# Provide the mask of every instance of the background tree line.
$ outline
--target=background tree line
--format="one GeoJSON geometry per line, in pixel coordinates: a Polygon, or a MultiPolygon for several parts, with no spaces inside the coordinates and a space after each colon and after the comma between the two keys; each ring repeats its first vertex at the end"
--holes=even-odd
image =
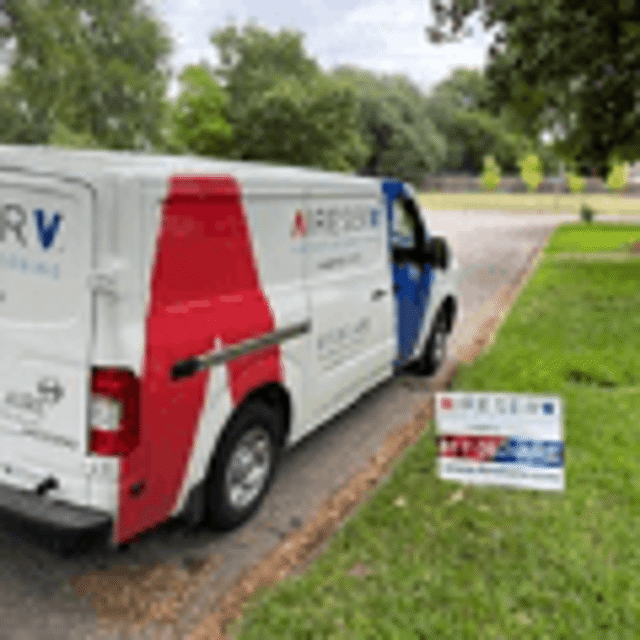
{"type": "Polygon", "coordinates": [[[274,34],[252,23],[241,27],[230,24],[213,31],[210,40],[221,62],[215,67],[202,63],[184,68],[179,75],[179,92],[175,100],[166,97],[170,73],[167,60],[172,46],[165,27],[142,0],[4,0],[7,19],[0,36],[15,46],[11,68],[0,81],[0,141],[4,143],[31,143],[198,154],[227,158],[265,161],[356,172],[367,175],[387,174],[420,183],[426,173],[440,171],[481,172],[489,155],[502,172],[518,171],[523,159],[535,155],[545,172],[557,171],[560,155],[576,164],[583,158],[568,142],[556,148],[540,143],[541,126],[531,113],[537,104],[548,117],[548,107],[535,99],[524,109],[522,95],[501,94],[494,77],[477,71],[459,69],[426,96],[406,75],[379,75],[347,65],[325,72],[305,50],[302,33],[284,29],[274,34]]]}

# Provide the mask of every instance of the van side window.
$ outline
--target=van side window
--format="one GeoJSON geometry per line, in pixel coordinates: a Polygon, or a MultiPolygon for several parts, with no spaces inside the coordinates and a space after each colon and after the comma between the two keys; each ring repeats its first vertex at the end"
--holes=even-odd
{"type": "Polygon", "coordinates": [[[392,222],[393,242],[393,246],[407,248],[411,248],[415,247],[415,223],[413,219],[406,210],[402,201],[398,199],[393,202],[393,217],[392,222]]]}

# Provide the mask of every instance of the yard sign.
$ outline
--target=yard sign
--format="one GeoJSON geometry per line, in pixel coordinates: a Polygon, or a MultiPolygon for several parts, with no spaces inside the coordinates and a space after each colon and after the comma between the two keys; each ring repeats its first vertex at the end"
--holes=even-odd
{"type": "Polygon", "coordinates": [[[473,484],[487,484],[546,490],[564,491],[563,403],[559,397],[526,394],[442,392],[435,394],[439,476],[443,479],[473,484]]]}

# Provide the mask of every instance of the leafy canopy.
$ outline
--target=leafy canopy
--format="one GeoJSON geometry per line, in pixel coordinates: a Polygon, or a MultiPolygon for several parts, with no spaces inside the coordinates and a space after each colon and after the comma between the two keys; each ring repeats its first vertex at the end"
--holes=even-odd
{"type": "Polygon", "coordinates": [[[353,88],[359,104],[359,111],[356,125],[367,146],[367,153],[361,172],[368,175],[392,175],[419,183],[429,171],[437,170],[441,165],[446,152],[446,142],[442,134],[438,131],[428,113],[428,105],[425,98],[409,79],[401,75],[379,76],[367,71],[350,67],[340,67],[334,71],[333,75],[353,88]]]}
{"type": "Polygon", "coordinates": [[[436,85],[428,99],[428,113],[447,140],[447,153],[443,164],[448,170],[478,173],[482,170],[485,156],[491,155],[505,171],[512,171],[516,169],[518,159],[524,154],[532,150],[535,146],[529,137],[522,132],[513,113],[501,105],[489,110],[491,96],[489,83],[483,73],[471,70],[460,69],[453,72],[451,77],[436,85]]]}
{"type": "Polygon", "coordinates": [[[15,38],[16,50],[10,71],[0,84],[0,138],[6,142],[39,143],[45,142],[98,145],[109,148],[148,148],[158,142],[168,75],[166,62],[170,49],[170,42],[162,27],[145,4],[136,0],[6,0],[6,10],[12,22],[0,30],[4,38],[15,38]]]}
{"type": "Polygon", "coordinates": [[[215,80],[207,68],[201,65],[188,65],[180,74],[180,93],[171,111],[168,147],[174,151],[187,150],[197,154],[217,156],[223,156],[229,153],[233,131],[226,117],[228,98],[227,94],[215,80]]]}
{"type": "Polygon", "coordinates": [[[211,42],[217,47],[221,63],[213,72],[229,96],[227,115],[233,129],[229,153],[233,157],[345,170],[358,170],[366,154],[366,147],[359,132],[357,99],[350,86],[338,80],[325,76],[318,65],[304,50],[302,33],[284,29],[274,34],[254,24],[249,24],[240,29],[235,25],[229,25],[212,33],[211,42]]]}
{"type": "MultiPolygon", "coordinates": [[[[569,160],[576,159],[583,170],[593,167],[603,178],[607,173],[609,160],[614,155],[627,160],[636,160],[640,151],[640,5],[634,0],[544,0],[493,0],[486,3],[485,24],[498,26],[487,72],[495,102],[509,101],[530,134],[535,135],[546,129],[555,130],[557,135],[556,150],[569,160]]],[[[441,0],[430,0],[436,21],[431,33],[441,33],[433,41],[442,41],[453,32],[463,33],[466,19],[480,6],[478,0],[453,0],[445,6],[441,0]]]]}

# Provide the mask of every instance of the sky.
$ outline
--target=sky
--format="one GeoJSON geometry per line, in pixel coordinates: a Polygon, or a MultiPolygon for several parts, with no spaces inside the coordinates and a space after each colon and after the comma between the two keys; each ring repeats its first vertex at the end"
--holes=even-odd
{"type": "MultiPolygon", "coordinates": [[[[425,38],[425,26],[431,22],[429,0],[268,0],[150,0],[156,14],[167,26],[174,42],[174,54],[171,61],[176,75],[184,65],[205,60],[213,64],[217,62],[215,50],[208,40],[211,32],[232,22],[241,27],[251,19],[273,32],[285,28],[293,28],[305,34],[304,44],[307,51],[326,71],[344,63],[377,72],[406,74],[426,93],[437,83],[447,78],[456,67],[481,68],[491,37],[484,36],[477,20],[473,20],[474,34],[461,42],[437,46],[430,44],[425,38]]],[[[178,83],[174,80],[170,87],[170,95],[176,95],[178,83]]]]}

